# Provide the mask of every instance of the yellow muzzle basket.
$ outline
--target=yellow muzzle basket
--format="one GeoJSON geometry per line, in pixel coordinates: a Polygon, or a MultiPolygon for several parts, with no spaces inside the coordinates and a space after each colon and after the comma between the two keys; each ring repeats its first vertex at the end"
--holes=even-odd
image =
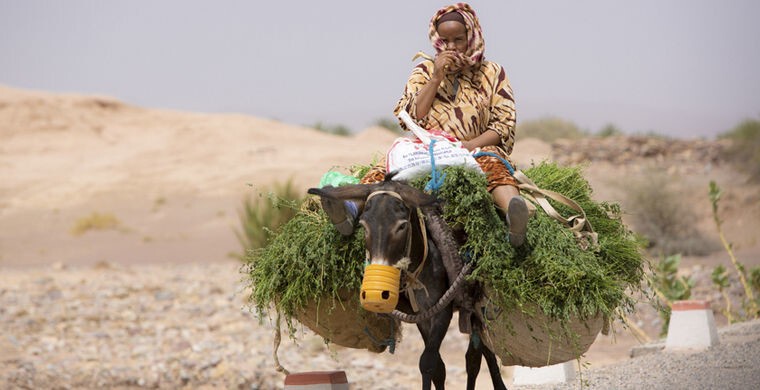
{"type": "Polygon", "coordinates": [[[369,311],[380,313],[388,313],[393,311],[398,303],[400,278],[400,269],[391,266],[383,265],[369,264],[365,269],[360,295],[360,301],[363,308],[369,311]]]}

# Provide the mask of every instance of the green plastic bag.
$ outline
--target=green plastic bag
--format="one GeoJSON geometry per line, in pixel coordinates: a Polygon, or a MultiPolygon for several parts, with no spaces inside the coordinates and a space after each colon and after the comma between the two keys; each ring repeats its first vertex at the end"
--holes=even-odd
{"type": "Polygon", "coordinates": [[[321,188],[329,185],[334,187],[338,187],[343,185],[354,184],[359,184],[359,179],[353,176],[340,173],[336,171],[329,171],[323,175],[320,181],[319,186],[321,188]]]}

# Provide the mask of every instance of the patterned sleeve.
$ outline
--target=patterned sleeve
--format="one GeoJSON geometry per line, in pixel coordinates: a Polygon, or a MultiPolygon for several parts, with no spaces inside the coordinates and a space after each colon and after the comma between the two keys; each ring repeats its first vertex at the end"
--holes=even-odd
{"type": "Polygon", "coordinates": [[[515,103],[511,86],[504,70],[501,66],[496,65],[495,73],[496,77],[493,84],[494,88],[491,100],[491,116],[486,130],[494,130],[501,138],[501,143],[507,154],[511,154],[513,148],[515,137],[516,115],[515,103]]]}
{"type": "MultiPolygon", "coordinates": [[[[416,98],[419,91],[430,81],[433,62],[428,60],[421,63],[414,68],[405,86],[403,94],[394,108],[394,115],[398,116],[402,110],[406,110],[412,118],[423,128],[427,128],[427,116],[422,118],[416,118],[416,98]]],[[[403,122],[400,121],[400,125],[404,130],[408,130],[403,122]]]]}

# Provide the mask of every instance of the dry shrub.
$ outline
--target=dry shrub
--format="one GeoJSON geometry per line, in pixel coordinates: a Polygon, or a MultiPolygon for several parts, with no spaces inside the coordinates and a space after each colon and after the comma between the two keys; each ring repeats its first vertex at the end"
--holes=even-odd
{"type": "Polygon", "coordinates": [[[724,152],[724,158],[733,163],[739,170],[749,174],[751,182],[760,183],[760,121],[752,119],[744,121],[728,132],[721,135],[722,138],[731,140],[731,144],[724,152]]]}
{"type": "Polygon", "coordinates": [[[558,139],[578,139],[583,138],[587,135],[572,122],[556,117],[546,117],[541,119],[525,121],[517,124],[516,135],[518,139],[523,139],[531,137],[539,139],[548,142],[552,142],[558,139]]]}
{"type": "Polygon", "coordinates": [[[680,254],[687,255],[705,255],[717,249],[717,244],[714,240],[707,237],[697,228],[698,218],[690,203],[684,201],[676,186],[675,179],[662,173],[652,173],[643,178],[626,181],[625,186],[627,212],[632,215],[634,230],[648,240],[649,248],[664,255],[680,254]]]}
{"type": "Polygon", "coordinates": [[[303,201],[303,196],[296,189],[291,180],[284,183],[275,183],[270,189],[266,189],[254,196],[247,196],[243,201],[242,209],[239,213],[241,228],[235,232],[243,249],[243,253],[233,255],[241,260],[245,258],[247,252],[265,246],[271,235],[296,214],[298,206],[303,201]]]}
{"type": "Polygon", "coordinates": [[[117,217],[110,213],[102,213],[94,212],[88,216],[83,217],[77,220],[71,230],[71,234],[75,236],[79,236],[89,231],[96,230],[121,230],[121,224],[117,217]]]}

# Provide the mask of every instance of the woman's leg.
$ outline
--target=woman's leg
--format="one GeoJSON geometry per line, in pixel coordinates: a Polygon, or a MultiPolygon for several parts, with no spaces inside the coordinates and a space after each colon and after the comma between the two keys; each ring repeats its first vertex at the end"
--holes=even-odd
{"type": "Polygon", "coordinates": [[[509,227],[509,242],[515,247],[521,246],[525,241],[529,216],[529,212],[526,202],[519,194],[517,187],[510,185],[503,185],[495,187],[492,191],[492,196],[497,207],[504,211],[506,216],[506,220],[509,227]]]}
{"type": "Polygon", "coordinates": [[[493,199],[497,207],[501,210],[506,214],[509,207],[510,200],[515,196],[519,196],[519,192],[517,188],[513,186],[509,185],[501,185],[496,187],[491,191],[493,199]]]}

